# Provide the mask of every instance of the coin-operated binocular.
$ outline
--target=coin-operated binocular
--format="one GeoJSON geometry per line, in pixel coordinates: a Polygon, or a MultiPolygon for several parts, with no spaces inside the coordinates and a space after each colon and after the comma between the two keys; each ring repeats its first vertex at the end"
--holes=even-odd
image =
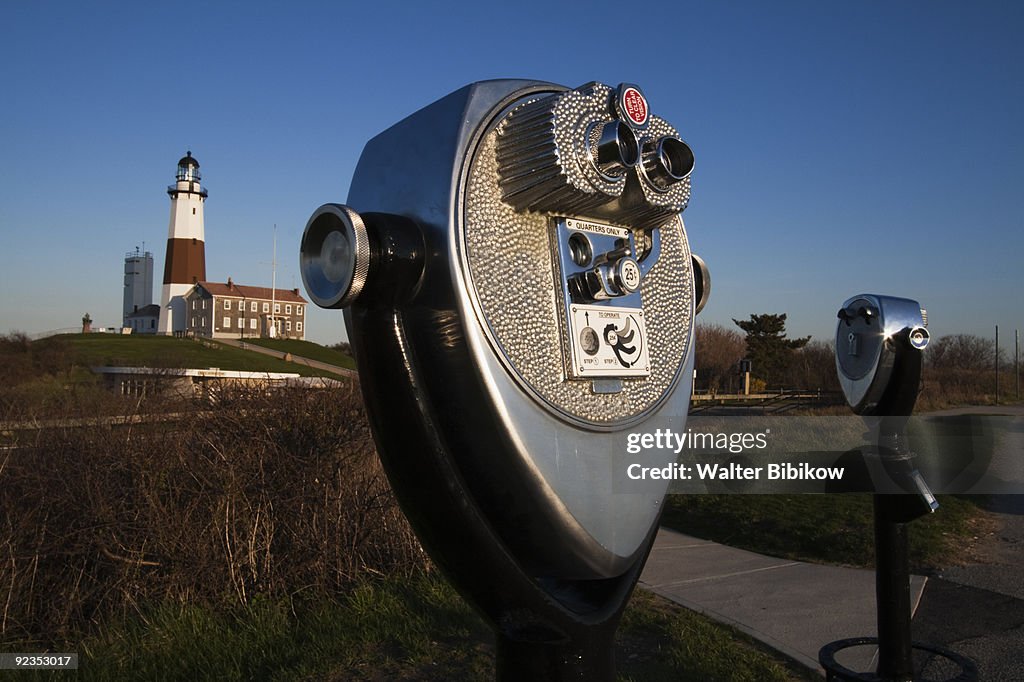
{"type": "Polygon", "coordinates": [[[871,463],[878,471],[874,479],[880,491],[909,493],[891,498],[888,513],[896,520],[905,522],[934,511],[938,506],[933,494],[913,463],[914,456],[907,441],[906,424],[916,402],[921,378],[923,353],[930,340],[924,311],[916,301],[902,298],[865,294],[848,299],[839,311],[835,346],[837,371],[844,394],[854,413],[872,417],[878,449],[871,463]]]}
{"type": "Polygon", "coordinates": [[[964,682],[977,678],[975,663],[942,647],[912,642],[907,522],[938,509],[938,502],[914,464],[915,457],[906,436],[906,425],[918,397],[922,371],[922,353],[929,343],[926,314],[917,301],[895,297],[865,294],[849,298],[838,311],[835,351],[838,376],[844,395],[855,413],[869,417],[876,446],[865,456],[877,493],[873,496],[876,570],[877,636],[838,640],[820,649],[819,658],[829,680],[851,680],[908,681],[915,680],[913,653],[915,649],[955,663],[961,669],[957,680],[964,682]],[[836,662],[836,654],[843,649],[867,645],[878,646],[878,664],[876,674],[855,672],[836,662]]]}
{"type": "Polygon", "coordinates": [[[653,540],[665,488],[638,494],[614,494],[611,455],[624,432],[654,419],[686,420],[692,370],[693,318],[710,291],[707,270],[690,252],[680,215],[689,201],[693,154],[671,123],[653,114],[638,86],[592,83],[573,89],[537,81],[501,80],[474,83],[411,115],[367,143],[356,169],[346,205],[326,204],[312,213],[301,242],[301,273],[309,296],[322,307],[342,308],[378,450],[400,504],[427,550],[464,596],[488,618],[496,633],[498,677],[508,679],[612,679],[613,633],[653,540]]]}

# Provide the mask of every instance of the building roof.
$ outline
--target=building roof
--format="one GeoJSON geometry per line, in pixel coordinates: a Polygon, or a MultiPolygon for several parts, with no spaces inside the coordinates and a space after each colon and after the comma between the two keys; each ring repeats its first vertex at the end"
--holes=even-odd
{"type": "Polygon", "coordinates": [[[305,304],[309,302],[298,293],[298,289],[277,289],[276,294],[272,296],[272,289],[268,287],[259,287],[236,284],[232,282],[225,283],[209,282],[200,282],[196,284],[214,296],[240,297],[238,298],[269,300],[273,298],[279,301],[305,304]]]}
{"type": "Polygon", "coordinates": [[[155,304],[150,304],[140,308],[137,310],[125,316],[126,319],[150,317],[159,317],[160,309],[159,305],[155,304]]]}

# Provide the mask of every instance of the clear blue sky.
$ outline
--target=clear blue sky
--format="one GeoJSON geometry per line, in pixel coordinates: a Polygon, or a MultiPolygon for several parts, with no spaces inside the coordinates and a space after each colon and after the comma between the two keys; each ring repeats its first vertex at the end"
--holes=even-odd
{"type": "MultiPolygon", "coordinates": [[[[155,252],[159,287],[175,163],[190,148],[199,161],[210,195],[206,208],[207,277],[269,286],[273,224],[278,226],[279,287],[302,286],[297,267],[298,239],[311,212],[321,203],[344,200],[357,158],[366,140],[411,112],[470,82],[501,77],[535,78],[575,86],[591,80],[640,83],[655,112],[674,123],[696,152],[692,203],[684,216],[692,246],[711,266],[714,288],[704,321],[725,323],[758,312],[787,312],[790,335],[832,336],[835,312],[845,297],[867,291],[918,298],[929,310],[932,333],[990,333],[1024,326],[1024,4],[1017,2],[822,3],[816,2],[593,3],[523,2],[385,2],[161,2],[7,2],[0,4],[0,81],[5,104],[0,111],[0,333],[75,326],[87,311],[99,325],[120,324],[124,253],[142,245],[155,252]]],[[[342,339],[341,314],[316,311],[309,319],[309,338],[326,343],[342,339]]]]}

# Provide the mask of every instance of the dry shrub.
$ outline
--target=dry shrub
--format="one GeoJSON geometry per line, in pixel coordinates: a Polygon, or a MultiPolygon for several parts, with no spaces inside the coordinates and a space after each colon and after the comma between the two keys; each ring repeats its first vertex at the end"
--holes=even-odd
{"type": "Polygon", "coordinates": [[[426,558],[395,503],[375,455],[359,395],[353,388],[232,394],[210,409],[167,415],[170,420],[122,426],[101,423],[87,427],[51,428],[20,435],[16,448],[0,452],[0,639],[49,641],[73,637],[115,613],[132,611],[145,602],[168,599],[247,603],[257,596],[317,599],[341,592],[366,575],[411,572],[426,568],[426,558]]]}
{"type": "Polygon", "coordinates": [[[744,338],[738,331],[718,324],[697,324],[695,330],[695,368],[697,372],[696,389],[703,391],[729,393],[737,393],[742,391],[742,379],[738,372],[738,363],[745,357],[746,349],[744,338]]]}

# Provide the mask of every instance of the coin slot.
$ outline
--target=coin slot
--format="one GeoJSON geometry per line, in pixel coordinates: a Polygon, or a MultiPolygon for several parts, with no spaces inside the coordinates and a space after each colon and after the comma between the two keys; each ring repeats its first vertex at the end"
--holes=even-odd
{"type": "Polygon", "coordinates": [[[568,243],[571,259],[578,267],[587,267],[593,262],[593,249],[589,239],[583,233],[575,232],[569,238],[568,243]]]}

